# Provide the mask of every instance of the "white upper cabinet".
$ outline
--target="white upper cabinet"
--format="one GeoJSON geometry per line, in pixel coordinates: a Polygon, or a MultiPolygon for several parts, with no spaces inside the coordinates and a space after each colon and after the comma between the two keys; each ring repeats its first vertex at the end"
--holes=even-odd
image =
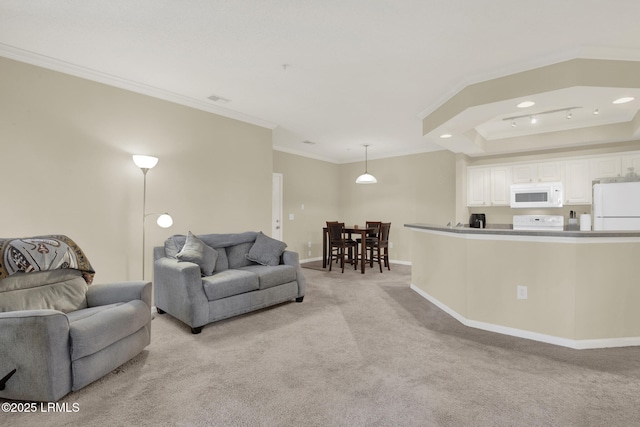
{"type": "Polygon", "coordinates": [[[557,162],[553,162],[531,163],[514,165],[512,168],[512,175],[513,183],[547,182],[557,182],[562,181],[563,166],[563,162],[557,162]]]}
{"type": "Polygon", "coordinates": [[[589,170],[589,161],[586,159],[580,159],[578,160],[569,160],[565,162],[564,196],[565,200],[564,203],[569,205],[582,204],[591,204],[592,194],[591,190],[592,186],[589,170]]]}
{"type": "Polygon", "coordinates": [[[467,206],[510,206],[510,187],[512,183],[559,182],[563,182],[564,194],[564,204],[571,205],[592,204],[592,181],[601,178],[623,177],[631,172],[640,175],[640,151],[622,153],[563,158],[550,161],[509,163],[480,166],[468,166],[467,171],[467,206]]]}
{"type": "Polygon", "coordinates": [[[498,166],[496,167],[469,167],[467,170],[467,206],[508,206],[510,203],[511,167],[507,166],[498,166]]]}
{"type": "Polygon", "coordinates": [[[492,167],[490,170],[490,204],[497,206],[505,206],[510,205],[510,203],[511,168],[506,166],[504,167],[492,167]]]}
{"type": "Polygon", "coordinates": [[[616,177],[621,176],[622,167],[621,164],[621,156],[608,156],[606,157],[600,157],[591,159],[591,178],[594,179],[609,177],[616,177]]]}
{"type": "Polygon", "coordinates": [[[528,183],[537,181],[537,164],[523,164],[519,165],[512,166],[512,173],[513,183],[528,183]]]}
{"type": "Polygon", "coordinates": [[[486,206],[489,192],[489,187],[490,173],[488,168],[483,168],[471,167],[467,169],[467,206],[486,206]]]}

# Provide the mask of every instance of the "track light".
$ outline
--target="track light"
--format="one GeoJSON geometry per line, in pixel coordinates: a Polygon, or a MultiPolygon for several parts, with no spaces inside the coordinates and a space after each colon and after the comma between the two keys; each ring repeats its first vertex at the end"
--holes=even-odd
{"type": "MultiPolygon", "coordinates": [[[[516,121],[522,119],[528,119],[531,124],[536,124],[538,121],[537,116],[553,114],[562,112],[566,114],[566,119],[572,119],[572,110],[577,109],[584,108],[579,106],[574,106],[563,108],[536,112],[534,116],[529,114],[513,116],[503,118],[502,120],[511,122],[511,127],[516,127],[516,121]]],[[[595,109],[594,114],[599,114],[598,109],[595,109]]]]}

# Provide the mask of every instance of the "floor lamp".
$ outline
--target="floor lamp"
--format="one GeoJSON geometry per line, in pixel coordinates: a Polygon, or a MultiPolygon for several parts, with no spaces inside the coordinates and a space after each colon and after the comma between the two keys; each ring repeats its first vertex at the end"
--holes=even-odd
{"type": "Polygon", "coordinates": [[[158,226],[165,228],[170,227],[173,223],[172,217],[167,213],[157,214],[159,213],[146,213],[146,180],[147,172],[154,167],[155,167],[158,162],[158,158],[144,155],[133,155],[133,162],[141,169],[144,178],[143,189],[142,227],[142,279],[145,280],[145,224],[147,216],[158,216],[157,221],[158,226]]]}

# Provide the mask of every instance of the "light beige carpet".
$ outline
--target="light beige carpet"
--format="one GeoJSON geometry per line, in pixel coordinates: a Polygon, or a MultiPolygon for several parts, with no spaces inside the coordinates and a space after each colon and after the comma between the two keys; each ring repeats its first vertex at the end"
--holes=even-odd
{"type": "Polygon", "coordinates": [[[62,399],[59,404],[76,405],[79,412],[15,414],[0,413],[0,424],[15,426],[442,426],[634,426],[640,425],[640,347],[579,351],[466,328],[409,289],[411,267],[394,265],[392,272],[368,269],[364,276],[352,270],[327,272],[316,263],[305,269],[309,284],[304,303],[292,302],[207,326],[200,335],[191,335],[188,327],[167,315],[156,315],[152,323],[152,343],[140,356],[98,381],[62,399]]]}

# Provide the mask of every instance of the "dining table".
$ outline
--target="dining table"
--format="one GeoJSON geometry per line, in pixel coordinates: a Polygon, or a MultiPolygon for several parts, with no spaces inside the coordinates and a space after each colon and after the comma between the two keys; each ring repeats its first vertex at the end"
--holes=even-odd
{"type": "MultiPolygon", "coordinates": [[[[343,230],[349,240],[354,235],[359,235],[361,240],[360,246],[361,262],[361,274],[365,274],[366,256],[366,238],[368,233],[372,233],[376,231],[376,227],[370,227],[356,225],[352,226],[345,226],[343,230]]],[[[330,257],[329,236],[328,227],[323,227],[323,268],[326,268],[330,257]]]]}

